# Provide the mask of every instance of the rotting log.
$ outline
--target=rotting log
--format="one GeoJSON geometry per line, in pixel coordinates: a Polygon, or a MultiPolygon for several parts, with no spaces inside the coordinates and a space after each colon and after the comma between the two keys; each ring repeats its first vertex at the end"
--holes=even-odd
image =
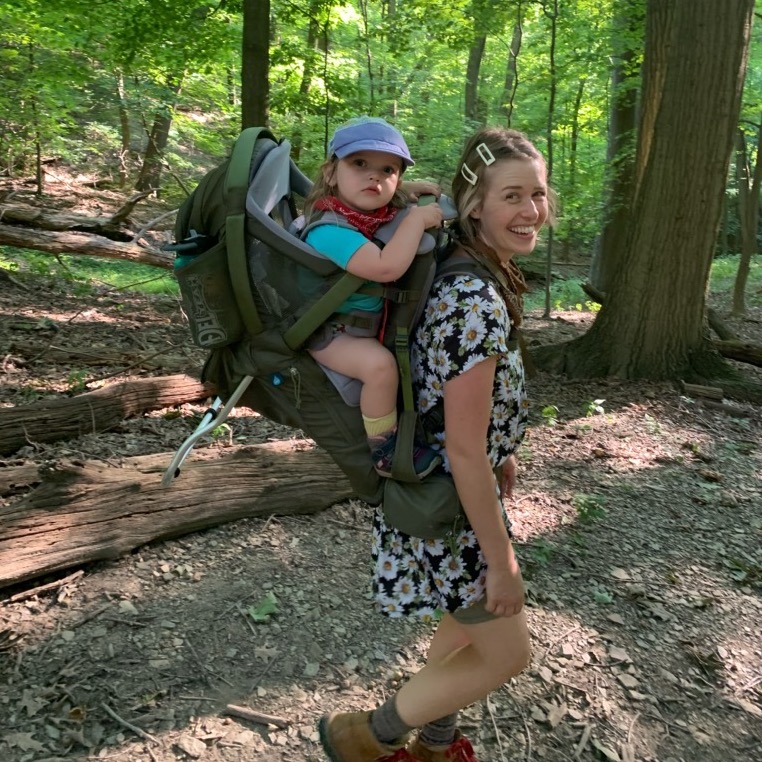
{"type": "Polygon", "coordinates": [[[173,454],[166,453],[123,460],[120,468],[103,462],[64,462],[39,475],[40,484],[13,505],[0,508],[0,588],[93,562],[117,558],[146,543],[172,538],[242,518],[315,513],[356,495],[347,479],[326,453],[307,440],[291,440],[238,448],[233,454],[200,462],[199,454],[183,468],[182,475],[168,488],[161,487],[161,478],[173,454]]]}
{"type": "Polygon", "coordinates": [[[182,374],[147,378],[111,384],[95,391],[68,398],[57,398],[9,408],[0,408],[0,454],[10,454],[27,444],[50,442],[76,437],[85,434],[105,431],[121,423],[125,418],[148,411],[204,399],[214,394],[214,387],[182,374]]]}
{"type": "Polygon", "coordinates": [[[729,341],[717,340],[712,342],[712,346],[724,357],[760,367],[762,367],[762,346],[740,341],[729,341]]]}
{"type": "Polygon", "coordinates": [[[160,369],[171,372],[179,372],[190,365],[189,359],[181,355],[168,355],[165,349],[153,352],[129,352],[104,346],[82,347],[59,346],[58,344],[42,344],[29,342],[15,341],[10,344],[10,351],[30,360],[42,357],[48,362],[65,363],[74,362],[92,366],[104,366],[128,368],[138,368],[152,371],[160,369]]]}
{"type": "Polygon", "coordinates": [[[20,248],[32,249],[52,254],[86,255],[131,261],[171,270],[174,262],[174,256],[151,246],[138,245],[137,243],[114,241],[103,236],[84,233],[51,231],[42,230],[4,224],[0,224],[0,244],[20,248]]]}

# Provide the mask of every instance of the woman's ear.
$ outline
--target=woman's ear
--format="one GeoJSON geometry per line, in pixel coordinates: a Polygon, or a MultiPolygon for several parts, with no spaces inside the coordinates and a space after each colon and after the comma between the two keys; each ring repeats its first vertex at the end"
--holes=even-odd
{"type": "Polygon", "coordinates": [[[470,212],[469,217],[473,219],[480,219],[481,217],[481,204],[480,204],[470,212]]]}

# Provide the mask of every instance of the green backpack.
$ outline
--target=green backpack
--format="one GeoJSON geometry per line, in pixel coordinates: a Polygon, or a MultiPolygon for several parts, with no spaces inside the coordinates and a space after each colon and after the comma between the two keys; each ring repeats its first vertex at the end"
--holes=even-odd
{"type": "MultiPolygon", "coordinates": [[[[248,128],[239,135],[229,159],[205,175],[178,212],[174,233],[175,243],[165,247],[175,253],[175,272],[194,343],[210,351],[201,378],[216,385],[219,396],[194,433],[180,446],[161,483],[170,485],[196,441],[221,423],[236,404],[245,405],[272,420],[302,430],[325,449],[349,479],[359,497],[374,504],[381,500],[383,485],[372,464],[359,407],[348,404],[342,384],[330,378],[303,348],[306,341],[353,292],[371,293],[385,297],[388,305],[383,341],[396,356],[400,370],[398,441],[392,477],[402,482],[417,482],[412,456],[414,434],[419,424],[414,407],[410,368],[410,338],[421,313],[435,275],[437,257],[444,244],[443,230],[435,237],[427,234],[409,270],[395,283],[366,287],[364,280],[346,272],[303,242],[294,230],[298,200],[307,196],[312,184],[290,159],[290,144],[262,128],[248,128]]],[[[379,230],[380,240],[391,231],[379,230]]]]}

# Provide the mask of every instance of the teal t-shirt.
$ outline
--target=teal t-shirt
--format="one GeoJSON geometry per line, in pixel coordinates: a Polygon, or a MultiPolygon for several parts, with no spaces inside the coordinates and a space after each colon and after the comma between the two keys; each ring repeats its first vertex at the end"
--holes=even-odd
{"type": "MultiPolygon", "coordinates": [[[[346,270],[349,261],[359,248],[368,243],[369,239],[358,231],[336,225],[324,224],[315,227],[306,234],[305,242],[339,266],[346,270]]],[[[379,312],[383,306],[383,298],[358,294],[353,294],[336,311],[340,313],[346,313],[356,310],[371,312],[379,312]]],[[[372,286],[377,284],[368,281],[372,286]]]]}

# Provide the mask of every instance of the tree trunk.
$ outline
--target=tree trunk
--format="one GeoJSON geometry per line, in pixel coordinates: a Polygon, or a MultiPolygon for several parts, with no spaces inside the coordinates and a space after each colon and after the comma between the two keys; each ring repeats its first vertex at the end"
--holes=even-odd
{"type": "Polygon", "coordinates": [[[243,11],[242,69],[241,78],[242,127],[267,127],[269,123],[269,49],[270,27],[270,0],[243,0],[243,11]]]}
{"type": "Polygon", "coordinates": [[[502,101],[500,109],[505,117],[506,125],[510,128],[515,95],[518,85],[518,56],[520,51],[522,40],[522,7],[520,2],[517,10],[518,20],[514,26],[512,38],[506,66],[506,73],[503,91],[502,101]]]}
{"type": "MultiPolygon", "coordinates": [[[[579,115],[586,79],[581,77],[574,103],[574,110],[572,116],[568,165],[569,170],[566,194],[569,198],[574,198],[576,194],[576,185],[577,151],[579,136],[579,115]]],[[[561,257],[561,261],[569,261],[572,249],[576,246],[576,232],[573,219],[569,219],[561,257]]]]}
{"type": "Polygon", "coordinates": [[[292,137],[292,157],[297,166],[300,160],[303,141],[303,129],[305,114],[308,110],[309,95],[313,77],[317,67],[319,51],[318,44],[320,33],[320,20],[318,16],[322,0],[311,0],[309,11],[309,19],[306,46],[302,75],[299,91],[299,105],[295,112],[296,124],[292,137]]]}
{"type": "Polygon", "coordinates": [[[185,375],[149,378],[109,385],[98,390],[70,398],[47,400],[21,406],[0,408],[0,454],[11,454],[24,445],[68,439],[85,434],[105,431],[117,425],[126,418],[147,411],[204,399],[214,394],[214,388],[185,375]]]}
{"type": "MultiPolygon", "coordinates": [[[[557,39],[558,0],[551,0],[552,13],[545,8],[545,15],[551,20],[551,34],[549,52],[549,75],[550,79],[547,118],[547,130],[546,159],[548,183],[551,184],[554,167],[554,147],[553,132],[555,120],[555,101],[557,89],[557,75],[555,57],[557,39]]],[[[554,235],[551,227],[548,234],[545,262],[546,266],[545,299],[545,308],[543,317],[548,318],[551,313],[551,294],[553,251],[554,235]]]]}
{"type": "Polygon", "coordinates": [[[479,117],[478,88],[481,63],[486,43],[486,34],[478,34],[470,47],[466,75],[465,98],[465,118],[473,123],[481,123],[479,117]]]}
{"type": "Polygon", "coordinates": [[[710,350],[705,319],[705,294],[720,217],[722,197],[740,107],[754,0],[728,0],[721,4],[691,0],[651,1],[648,5],[643,107],[638,140],[635,187],[622,252],[622,262],[611,282],[608,298],[590,331],[567,347],[565,370],[576,377],[611,375],[626,378],[665,379],[716,373],[723,366],[718,355],[710,350]],[[723,56],[706,56],[708,49],[723,49],[723,56]]]}
{"type": "Polygon", "coordinates": [[[120,187],[124,187],[127,182],[129,171],[128,164],[131,145],[131,133],[129,117],[127,107],[123,72],[119,71],[116,75],[120,129],[120,140],[121,146],[119,156],[119,167],[120,187]]]}
{"type": "Polygon", "coordinates": [[[235,454],[200,463],[198,455],[183,471],[182,475],[170,488],[161,488],[161,478],[172,454],[161,454],[124,460],[118,468],[102,462],[60,463],[53,470],[31,477],[27,470],[8,480],[16,485],[23,480],[41,483],[16,504],[0,508],[0,588],[98,560],[113,559],[147,543],[171,538],[246,517],[314,513],[355,495],[348,481],[326,453],[317,449],[304,449],[308,443],[288,441],[237,449],[235,454]]]}
{"type": "Polygon", "coordinates": [[[597,289],[606,292],[610,287],[610,279],[618,267],[617,262],[621,250],[620,237],[626,226],[628,210],[628,200],[634,188],[634,152],[636,130],[638,85],[640,72],[635,62],[639,56],[639,51],[634,49],[634,41],[641,38],[635,31],[643,27],[642,0],[627,0],[617,5],[613,36],[614,60],[611,83],[611,98],[607,150],[608,173],[604,202],[605,216],[603,229],[595,244],[589,279],[597,289]]]}
{"type": "MultiPolygon", "coordinates": [[[[159,191],[161,183],[161,175],[163,164],[163,153],[166,147],[172,120],[173,105],[166,104],[164,110],[156,114],[149,136],[142,167],[135,186],[137,191],[159,191]]],[[[179,92],[182,84],[182,76],[177,81],[169,83],[169,88],[175,97],[179,92]]]]}
{"type": "Polygon", "coordinates": [[[760,190],[762,182],[762,123],[762,119],[757,127],[757,140],[754,171],[751,171],[749,153],[746,149],[746,140],[742,129],[738,132],[737,170],[739,192],[738,198],[741,226],[741,253],[733,291],[732,314],[739,317],[745,315],[745,292],[752,258],[757,252],[757,231],[759,218],[760,190]]]}

